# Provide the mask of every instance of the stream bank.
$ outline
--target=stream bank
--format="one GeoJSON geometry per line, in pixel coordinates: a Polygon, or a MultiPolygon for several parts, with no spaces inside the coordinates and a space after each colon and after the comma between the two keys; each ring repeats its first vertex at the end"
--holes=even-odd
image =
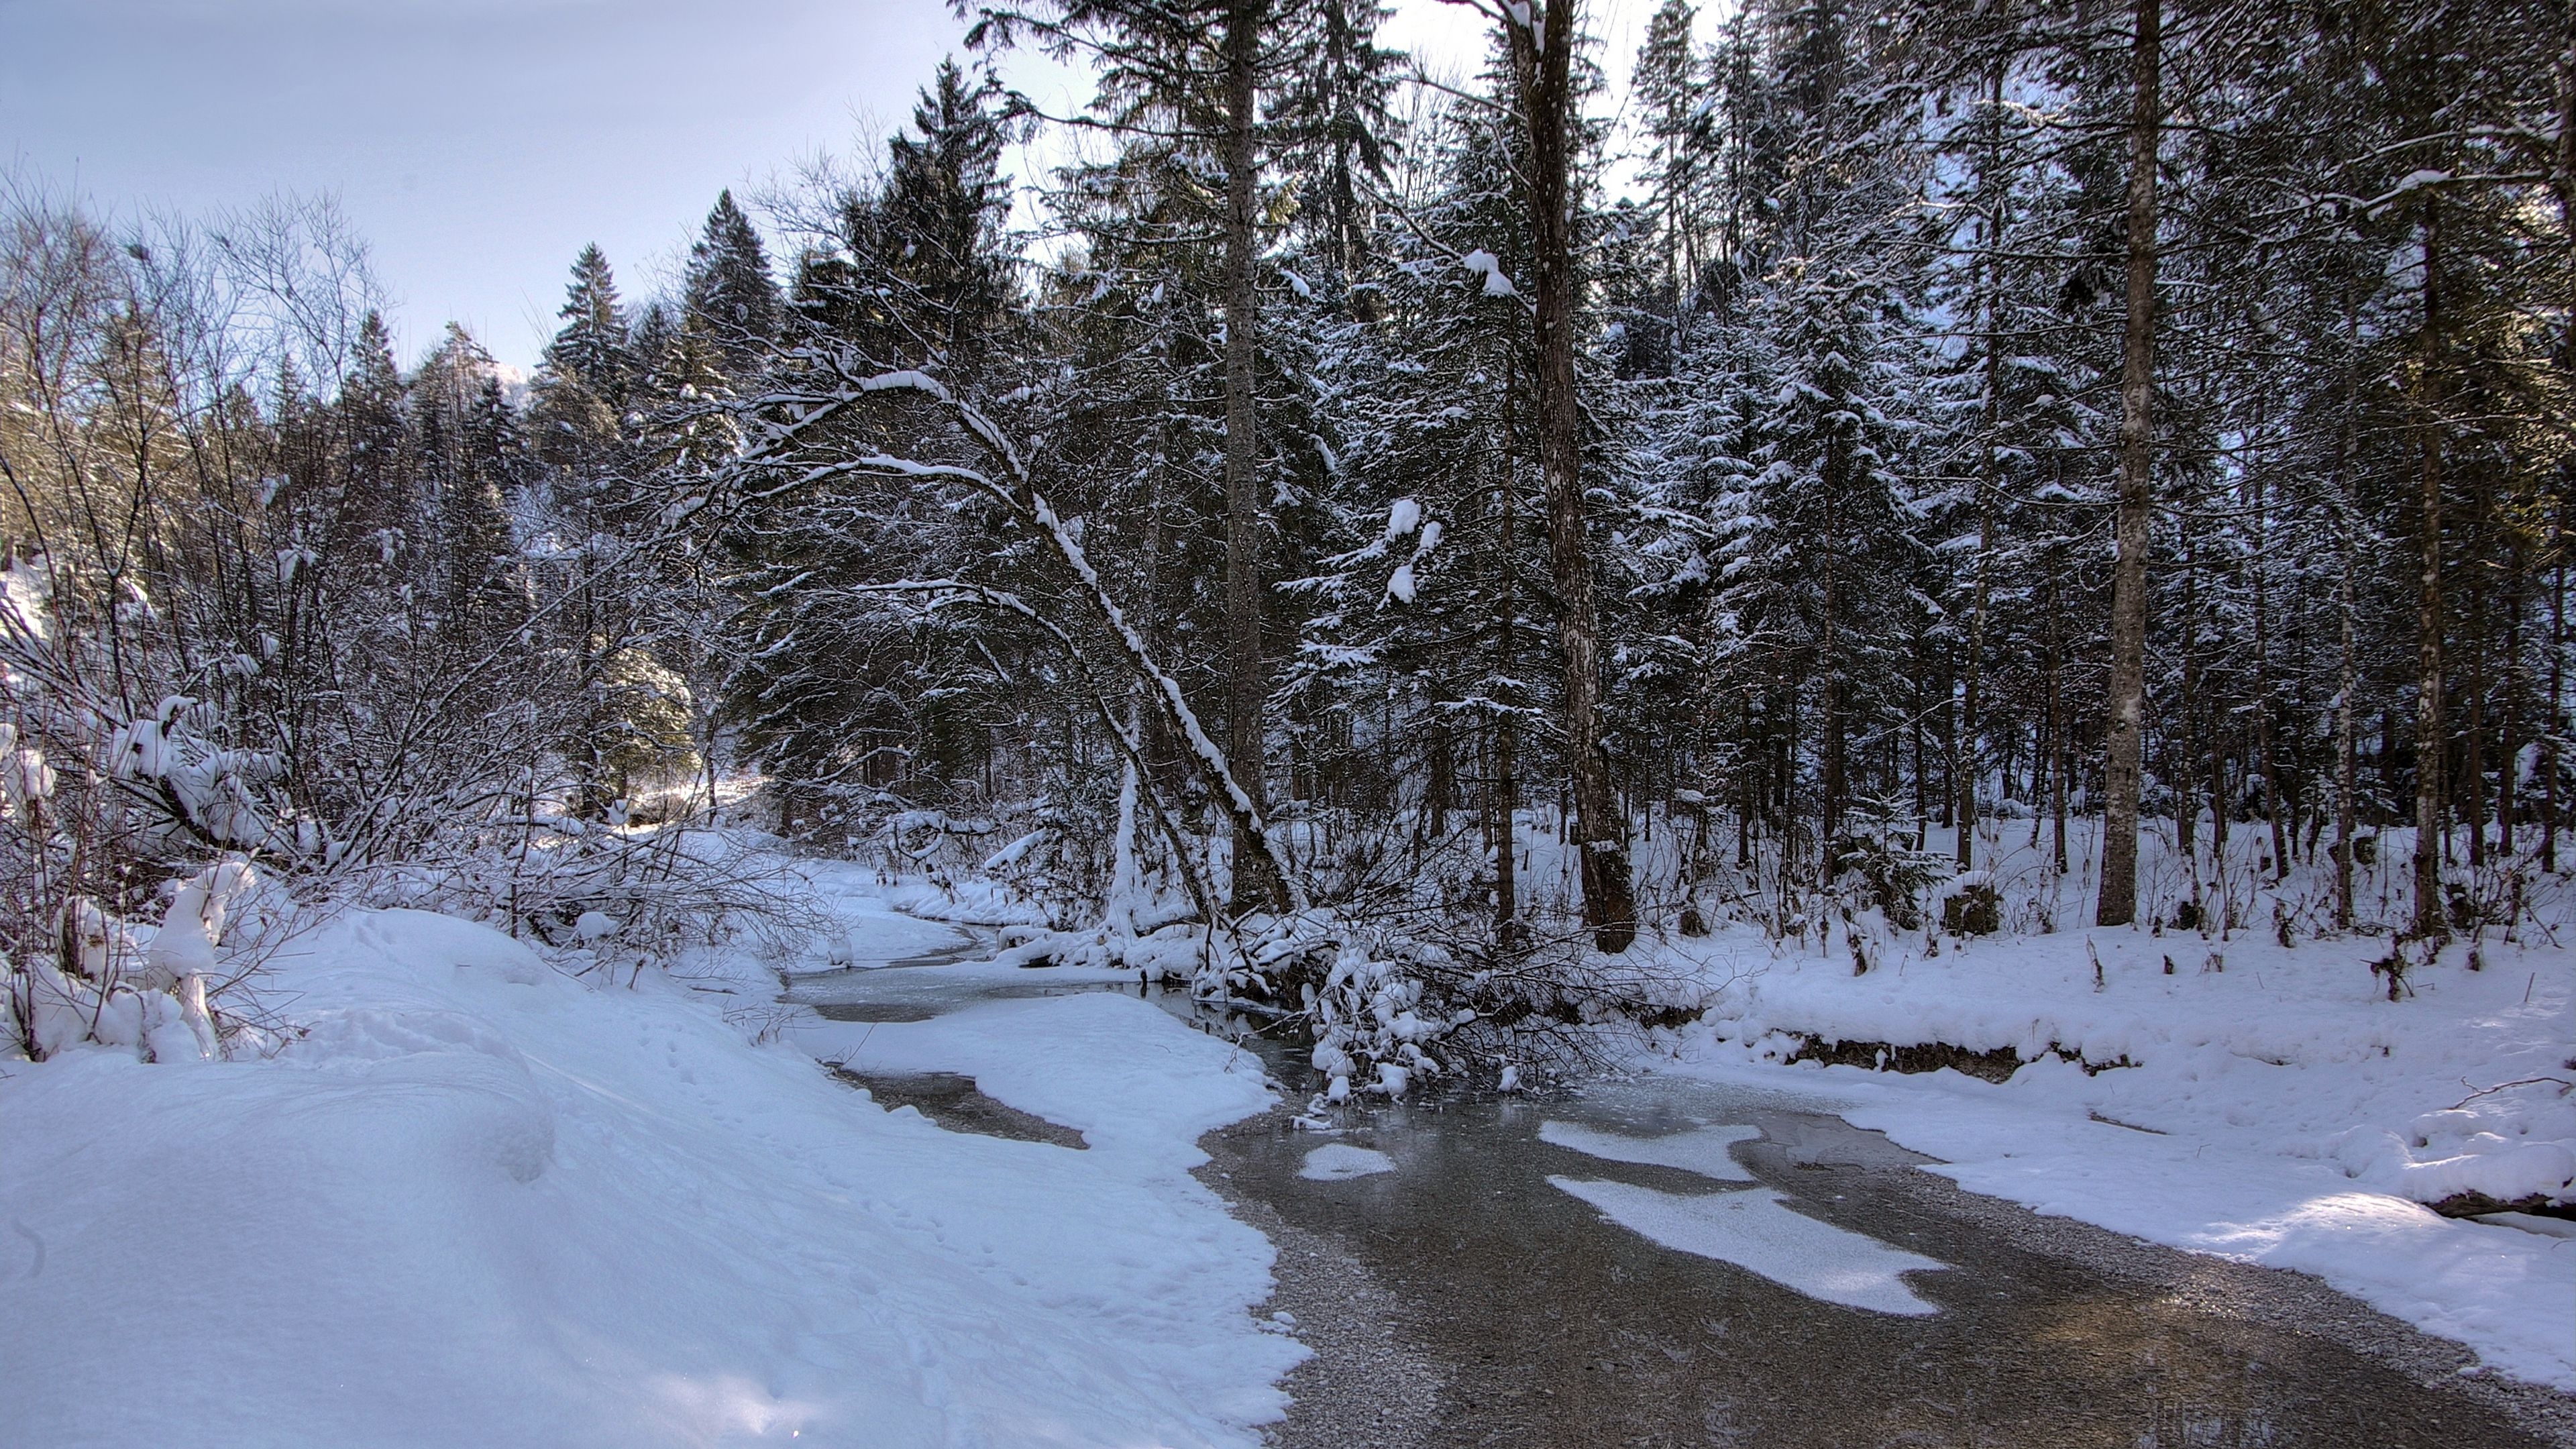
{"type": "MultiPolygon", "coordinates": [[[[800,980],[797,995],[838,1021],[896,1025],[996,1001],[1095,991],[1144,997],[1257,1050],[1283,1104],[1203,1136],[1196,1177],[1277,1249],[1269,1322],[1317,1351],[1284,1381],[1294,1404],[1265,1437],[1276,1446],[1659,1445],[2171,1445],[2576,1446],[2576,1403],[2552,1392],[2470,1372],[2472,1357],[2299,1275],[2183,1253],[1971,1193],[1918,1167],[1929,1160],[1846,1123],[1818,1099],[1666,1075],[1602,1080],[1550,1095],[1426,1097],[1350,1110],[1332,1133],[1300,1123],[1313,1076],[1295,1052],[1194,1015],[1183,998],[1064,968],[994,971],[959,948],[954,969],[877,970],[800,980]],[[1760,1269],[1762,1242],[1730,1248],[1716,1204],[1761,1209],[1749,1217],[1877,1276],[1859,1289],[1818,1288],[1810,1263],[1760,1269]],[[1349,1173],[1308,1176],[1310,1152],[1341,1146],[1349,1173]]],[[[1038,1110],[1005,1085],[956,1080],[923,1092],[883,1085],[950,1129],[991,1133],[1038,1110]]]]}
{"type": "Polygon", "coordinates": [[[1648,1076],[1543,1100],[1471,1099],[1390,1106],[1335,1138],[1387,1154],[1394,1170],[1335,1182],[1300,1177],[1299,1164],[1321,1140],[1283,1110],[1209,1135],[1202,1177],[1281,1247],[1279,1297],[1320,1352],[1287,1381],[1297,1405],[1268,1438],[1276,1446],[1690,1445],[2423,1446],[2576,1445],[2576,1404],[2546,1390],[2461,1372],[2471,1357],[2298,1275],[2181,1253],[1968,1193],[1915,1165],[1926,1160],[1797,1102],[1648,1076]],[[1711,1183],[1671,1167],[1610,1161],[1541,1139],[1549,1122],[1641,1143],[1733,1124],[1760,1130],[1732,1151],[1756,1187],[1781,1193],[1799,1214],[1948,1265],[1905,1278],[1938,1312],[1906,1317],[1823,1302],[1733,1265],[1674,1250],[1612,1223],[1551,1179],[1607,1179],[1677,1196],[1707,1193],[1711,1183]]]}

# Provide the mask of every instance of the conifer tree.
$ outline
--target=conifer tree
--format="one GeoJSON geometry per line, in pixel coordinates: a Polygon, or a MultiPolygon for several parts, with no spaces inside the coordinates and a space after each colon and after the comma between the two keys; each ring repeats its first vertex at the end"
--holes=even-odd
{"type": "Polygon", "coordinates": [[[721,192],[691,250],[685,280],[684,315],[688,329],[706,338],[724,375],[745,379],[757,371],[766,347],[778,336],[781,299],[761,239],[727,189],[721,192]]]}

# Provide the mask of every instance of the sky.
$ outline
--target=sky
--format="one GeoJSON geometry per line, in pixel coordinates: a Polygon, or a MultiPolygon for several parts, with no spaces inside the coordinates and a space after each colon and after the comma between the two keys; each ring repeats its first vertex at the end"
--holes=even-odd
{"type": "MultiPolygon", "coordinates": [[[[719,189],[757,195],[817,156],[877,152],[942,56],[961,51],[964,27],[943,0],[0,0],[0,165],[119,217],[157,211],[196,216],[280,194],[334,194],[371,247],[404,358],[418,357],[451,319],[464,323],[503,363],[529,368],[552,330],[571,259],[591,241],[603,246],[630,297],[666,291],[719,189]]],[[[1467,66],[1482,52],[1481,23],[1472,11],[1433,0],[1403,0],[1385,37],[1439,69],[1467,66]]],[[[1615,81],[1622,80],[1651,0],[1598,0],[1590,9],[1615,81]]],[[[1079,77],[1031,56],[1006,65],[1004,78],[1057,109],[1086,98],[1079,77]]]]}

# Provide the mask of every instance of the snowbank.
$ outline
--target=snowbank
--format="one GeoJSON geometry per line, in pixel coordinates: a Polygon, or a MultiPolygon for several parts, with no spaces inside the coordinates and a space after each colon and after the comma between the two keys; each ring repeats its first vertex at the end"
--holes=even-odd
{"type": "Polygon", "coordinates": [[[12,1442],[42,1444],[697,1445],[776,1439],[815,1444],[1247,1444],[1284,1402],[1272,1385],[1304,1352],[1243,1312],[1268,1293],[1269,1246],[1176,1172],[1197,1124],[1263,1105],[1259,1079],[1192,1053],[1205,1039],[1147,1007],[1111,1018],[1085,1000],[1015,1002],[1024,1058],[1076,1039],[1098,1058],[1151,1058],[1174,1106],[1107,1152],[953,1134],[836,1084],[792,1045],[749,1045],[700,988],[647,974],[637,989],[593,989],[560,975],[503,935],[443,917],[396,911],[351,915],[276,963],[272,994],[307,1032],[275,1060],[152,1066],[104,1049],[7,1066],[0,1082],[0,1417],[12,1442]]]}
{"type": "Polygon", "coordinates": [[[2470,1345],[2496,1371],[2576,1390],[2576,1242],[2434,1214],[2421,1204],[2471,1191],[2502,1201],[2576,1193],[2576,1102],[2565,1089],[2576,1032],[2576,951],[2486,945],[2481,972],[2466,971],[2461,947],[2407,978],[2414,995],[2394,1004],[2370,969],[2385,941],[2320,941],[2286,949],[2260,936],[2224,944],[2122,929],[2089,934],[2103,967],[2098,991],[2085,934],[1973,942],[1931,959],[1888,952],[1877,970],[1855,977],[1848,953],[1779,955],[1741,935],[1703,950],[1711,981],[1730,977],[1705,1020],[1675,1037],[1670,1070],[1802,1087],[1840,1099],[1850,1120],[1945,1162],[1935,1169],[1970,1189],[2182,1248],[2314,1273],[2390,1314],[2470,1345]],[[2012,1051],[2026,1063],[2000,1086],[1946,1070],[1916,1076],[1784,1061],[1806,1039],[2012,1051]]]}

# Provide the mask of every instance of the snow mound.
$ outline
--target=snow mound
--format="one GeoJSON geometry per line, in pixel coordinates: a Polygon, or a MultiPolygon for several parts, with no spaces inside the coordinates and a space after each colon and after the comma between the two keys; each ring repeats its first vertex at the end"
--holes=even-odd
{"type": "Polygon", "coordinates": [[[1151,1085],[1165,1105],[1094,1152],[952,1133],[844,1088],[788,1043],[750,1044],[708,993],[655,972],[605,990],[552,970],[507,936],[444,916],[356,912],[278,956],[266,986],[303,1033],[272,1058],[155,1066],[128,1050],[80,1047],[0,1076],[0,1351],[13,1444],[697,1446],[774,1440],[823,1445],[1244,1445],[1284,1404],[1274,1383],[1305,1351],[1246,1312],[1269,1293],[1270,1247],[1185,1174],[1196,1129],[1268,1102],[1257,1071],[1226,1072],[1226,1050],[1140,1002],[1016,1001],[1009,1042],[1036,1083],[1052,1050],[1089,1052],[1101,1091],[1151,1085]]]}

